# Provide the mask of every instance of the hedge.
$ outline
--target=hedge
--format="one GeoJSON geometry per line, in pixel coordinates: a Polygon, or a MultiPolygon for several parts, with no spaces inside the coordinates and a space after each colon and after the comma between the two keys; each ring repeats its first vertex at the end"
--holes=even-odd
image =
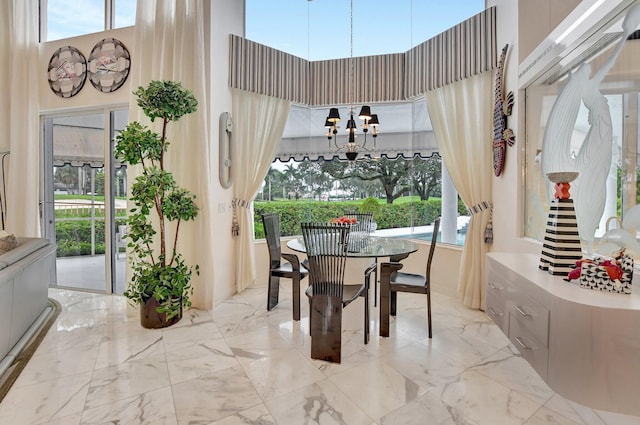
{"type": "MultiPolygon", "coordinates": [[[[294,200],[272,202],[264,201],[254,201],[254,210],[255,238],[264,238],[264,232],[261,215],[265,213],[277,212],[280,216],[282,236],[300,235],[300,222],[328,222],[331,218],[338,217],[353,212],[359,211],[363,201],[327,201],[294,200]]],[[[418,201],[409,203],[389,204],[382,204],[378,215],[373,217],[380,229],[429,225],[436,217],[440,215],[442,201],[438,198],[433,198],[426,201],[418,201]]],[[[461,214],[466,214],[466,209],[463,204],[458,209],[461,214]]]]}
{"type": "MultiPolygon", "coordinates": [[[[91,220],[58,221],[56,223],[56,232],[57,256],[61,257],[87,255],[91,255],[91,220]]],[[[95,254],[105,254],[104,221],[100,220],[94,221],[95,227],[95,254]]],[[[116,228],[120,225],[126,222],[120,219],[116,221],[116,228]]]]}
{"type": "MultiPolygon", "coordinates": [[[[282,236],[300,235],[300,222],[327,222],[332,218],[363,210],[376,211],[374,217],[379,229],[429,225],[441,212],[441,200],[437,198],[432,198],[426,201],[419,201],[389,204],[380,204],[380,208],[371,208],[371,200],[345,201],[315,201],[307,200],[275,201],[254,201],[254,210],[255,238],[259,239],[264,238],[264,232],[261,215],[265,213],[275,212],[280,215],[282,236]]],[[[57,220],[56,225],[57,257],[85,255],[91,255],[91,225],[90,220],[71,220],[67,221],[57,220]]],[[[104,220],[95,220],[95,254],[104,254],[105,250],[104,229],[104,220]]],[[[461,201],[458,207],[458,212],[463,215],[468,213],[461,201]]],[[[115,226],[126,224],[124,219],[118,219],[115,226]]]]}

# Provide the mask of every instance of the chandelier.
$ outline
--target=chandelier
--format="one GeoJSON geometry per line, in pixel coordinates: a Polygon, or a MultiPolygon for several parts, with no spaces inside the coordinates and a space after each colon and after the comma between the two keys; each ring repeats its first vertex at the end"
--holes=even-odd
{"type": "Polygon", "coordinates": [[[350,111],[350,116],[346,127],[348,134],[347,143],[341,146],[338,145],[337,140],[338,127],[337,124],[340,120],[338,108],[330,108],[329,116],[326,119],[324,127],[328,129],[327,136],[330,142],[333,139],[335,147],[335,152],[344,150],[346,156],[351,162],[357,158],[359,150],[371,151],[366,147],[367,139],[367,135],[371,126],[374,146],[375,149],[375,141],[377,137],[377,128],[379,123],[377,114],[371,114],[370,107],[365,105],[361,109],[358,118],[364,121],[362,126],[362,130],[364,134],[364,140],[362,144],[355,143],[355,135],[357,127],[354,117],[354,111],[353,106],[350,111]]]}
{"type": "Polygon", "coordinates": [[[360,150],[370,151],[373,150],[366,147],[367,139],[367,135],[371,126],[374,149],[377,136],[377,129],[379,122],[377,114],[372,114],[370,106],[365,105],[361,107],[358,119],[363,120],[362,131],[364,135],[364,141],[360,144],[356,143],[356,134],[357,126],[354,117],[354,95],[353,91],[355,85],[353,71],[353,0],[351,0],[350,11],[350,56],[349,60],[350,102],[351,106],[346,127],[348,138],[346,143],[340,146],[337,140],[338,127],[337,123],[341,120],[337,106],[330,109],[324,125],[327,130],[327,135],[331,149],[331,141],[332,139],[335,147],[334,152],[345,151],[346,158],[350,161],[354,161],[357,157],[360,150]]]}

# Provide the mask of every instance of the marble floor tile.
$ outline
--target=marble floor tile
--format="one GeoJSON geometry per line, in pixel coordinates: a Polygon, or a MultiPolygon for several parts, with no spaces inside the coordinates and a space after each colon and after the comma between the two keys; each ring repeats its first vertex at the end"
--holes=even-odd
{"type": "Polygon", "coordinates": [[[490,379],[475,371],[467,371],[462,373],[457,381],[443,385],[442,387],[433,389],[433,393],[438,395],[457,423],[486,424],[515,425],[521,425],[537,411],[542,405],[509,388],[490,379]]]}
{"type": "Polygon", "coordinates": [[[187,341],[177,344],[172,344],[167,347],[166,356],[171,382],[175,384],[205,375],[215,371],[239,365],[238,360],[225,341],[221,339],[198,341],[197,340],[187,341]]]}
{"type": "Polygon", "coordinates": [[[331,376],[329,379],[358,406],[372,418],[376,420],[425,393],[426,391],[413,381],[403,375],[380,359],[376,359],[357,367],[353,367],[342,373],[331,376]]]}
{"type": "Polygon", "coordinates": [[[71,415],[60,418],[48,420],[45,425],[80,425],[81,423],[82,413],[79,413],[71,415]]]}
{"type": "Polygon", "coordinates": [[[140,360],[150,356],[159,355],[164,354],[164,344],[161,332],[142,329],[141,330],[129,332],[123,332],[119,334],[112,333],[112,335],[104,337],[100,344],[99,350],[95,365],[95,369],[99,369],[132,361],[140,360]]]}
{"type": "Polygon", "coordinates": [[[276,421],[275,421],[266,407],[262,404],[257,406],[237,413],[215,422],[211,425],[276,425],[276,421]]]}
{"type": "Polygon", "coordinates": [[[265,402],[273,416],[279,424],[325,424],[348,425],[370,425],[375,422],[368,416],[341,391],[332,383],[325,379],[265,402]]]}
{"type": "Polygon", "coordinates": [[[453,425],[466,424],[467,422],[456,421],[447,407],[442,402],[435,392],[428,392],[380,418],[380,425],[424,425],[426,422],[430,425],[453,425]]]}
{"type": "Polygon", "coordinates": [[[265,357],[258,360],[247,362],[243,362],[242,365],[257,391],[263,400],[268,400],[293,391],[297,389],[326,378],[314,365],[314,361],[309,358],[304,356],[297,350],[292,348],[290,350],[281,352],[274,356],[265,357]]]}
{"type": "Polygon", "coordinates": [[[266,327],[257,330],[245,332],[234,336],[227,336],[225,339],[228,345],[241,362],[247,362],[271,356],[274,356],[280,352],[294,348],[293,344],[285,339],[278,331],[270,327],[266,327]]]}
{"type": "Polygon", "coordinates": [[[155,425],[176,425],[177,421],[174,408],[173,398],[171,387],[168,386],[163,388],[116,401],[100,407],[85,410],[82,416],[81,425],[122,424],[155,425]]]}
{"type": "Polygon", "coordinates": [[[413,343],[389,354],[382,358],[382,361],[390,366],[412,381],[419,385],[423,389],[428,390],[446,383],[452,382],[458,379],[461,374],[466,368],[459,362],[449,356],[445,351],[434,349],[431,344],[423,343],[413,343]]]}
{"type": "Polygon", "coordinates": [[[180,326],[171,327],[160,330],[165,345],[169,350],[172,344],[178,344],[187,341],[210,340],[222,338],[222,334],[216,324],[212,320],[208,321],[200,321],[193,323],[186,322],[180,326]]]}
{"type": "Polygon", "coordinates": [[[534,370],[529,365],[514,346],[511,345],[503,350],[499,351],[485,360],[473,366],[469,370],[475,371],[520,393],[539,403],[543,404],[550,400],[554,393],[534,370]]]}
{"type": "Polygon", "coordinates": [[[582,425],[582,422],[576,422],[557,413],[543,406],[543,407],[536,411],[523,425],[582,425]]]}
{"type": "Polygon", "coordinates": [[[12,388],[0,404],[0,417],[3,423],[14,425],[34,425],[47,424],[65,417],[82,413],[85,407],[85,403],[92,377],[92,371],[82,374],[74,375],[19,388],[12,388]]]}
{"type": "Polygon", "coordinates": [[[164,354],[160,356],[152,356],[95,370],[91,382],[87,396],[85,408],[90,409],[96,407],[110,404],[134,396],[157,389],[170,386],[170,382],[167,364],[164,354]]]}
{"type": "Polygon", "coordinates": [[[254,386],[240,366],[235,366],[184,382],[172,386],[173,395],[177,417],[179,425],[196,424],[208,424],[237,414],[248,409],[260,405],[262,401],[255,390],[254,386]]]}
{"type": "Polygon", "coordinates": [[[310,338],[308,330],[308,306],[303,296],[301,321],[292,321],[290,284],[283,279],[279,306],[266,312],[266,286],[252,287],[209,310],[186,309],[180,323],[161,330],[144,330],[139,323],[139,311],[120,296],[51,288],[49,296],[61,302],[62,312],[0,405],[0,425],[152,424],[247,425],[352,424],[383,425],[640,425],[640,417],[593,410],[554,394],[484,313],[466,308],[454,297],[433,293],[433,339],[428,339],[425,295],[400,294],[397,317],[391,319],[390,338],[378,337],[378,309],[371,304],[370,343],[363,344],[362,300],[346,310],[342,340],[342,364],[310,360],[310,338]]]}
{"type": "Polygon", "coordinates": [[[99,346],[82,345],[74,349],[60,350],[39,350],[32,356],[37,360],[28,362],[16,381],[12,386],[17,388],[34,385],[36,384],[93,371],[95,366],[96,360],[98,354],[99,346]]]}

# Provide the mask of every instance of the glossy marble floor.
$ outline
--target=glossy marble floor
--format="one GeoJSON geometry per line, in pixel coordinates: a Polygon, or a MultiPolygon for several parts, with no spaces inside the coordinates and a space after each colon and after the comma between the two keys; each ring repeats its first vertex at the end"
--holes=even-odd
{"type": "Polygon", "coordinates": [[[0,423],[10,425],[146,424],[207,424],[224,425],[247,424],[367,424],[500,425],[504,424],[611,425],[640,424],[640,418],[594,411],[570,402],[552,392],[483,313],[466,309],[455,299],[434,293],[434,338],[426,338],[425,296],[400,294],[398,320],[392,320],[390,339],[377,337],[377,309],[372,309],[372,340],[366,347],[362,341],[360,300],[347,308],[343,336],[343,362],[339,365],[310,360],[306,302],[301,323],[291,321],[290,295],[284,289],[280,306],[267,314],[265,288],[252,288],[210,311],[190,310],[178,325],[164,330],[143,330],[139,325],[137,314],[122,297],[52,289],[49,296],[60,301],[64,310],[0,406],[0,423]]]}

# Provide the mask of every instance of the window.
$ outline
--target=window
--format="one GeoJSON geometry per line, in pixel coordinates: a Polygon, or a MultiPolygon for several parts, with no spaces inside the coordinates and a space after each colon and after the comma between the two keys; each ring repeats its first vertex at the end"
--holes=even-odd
{"type": "Polygon", "coordinates": [[[121,27],[134,25],[135,21],[136,0],[84,0],[80,1],[56,0],[41,0],[41,41],[48,41],[61,39],[88,34],[121,27]]]}
{"type": "MultiPolygon", "coordinates": [[[[462,202],[456,204],[457,192],[442,188],[442,168],[424,99],[408,99],[404,102],[370,105],[380,119],[378,145],[385,145],[387,149],[380,160],[380,154],[370,153],[369,168],[386,168],[395,184],[386,190],[381,178],[361,179],[335,177],[345,169],[351,173],[349,163],[325,162],[321,159],[334,156],[326,152],[328,146],[324,121],[329,108],[309,108],[292,106],[281,142],[285,149],[280,157],[286,160],[292,157],[301,162],[274,163],[256,200],[256,238],[263,237],[259,213],[279,209],[283,235],[299,234],[299,221],[326,220],[326,214],[338,213],[344,209],[362,209],[367,199],[374,199],[385,213],[378,226],[402,236],[426,234],[428,226],[436,216],[447,214],[449,228],[441,227],[447,243],[463,245],[469,218],[462,202]],[[451,200],[441,209],[441,191],[451,200]],[[333,201],[345,202],[340,208],[333,201]],[[412,158],[418,152],[422,158],[412,158]],[[277,201],[269,207],[270,200],[277,201]]],[[[484,10],[485,2],[457,0],[450,2],[399,0],[392,7],[381,10],[362,0],[353,0],[353,47],[350,42],[350,2],[287,1],[286,7],[274,7],[271,3],[258,0],[246,0],[246,38],[311,61],[349,57],[353,48],[353,57],[404,52],[484,10]]],[[[340,113],[344,117],[348,106],[338,105],[344,109],[340,113]]],[[[451,185],[450,179],[445,179],[444,186],[451,185]]],[[[355,166],[364,168],[364,161],[355,166]]]]}
{"type": "Polygon", "coordinates": [[[620,227],[616,218],[623,220],[629,209],[639,203],[640,159],[638,155],[640,144],[639,132],[640,54],[640,42],[637,32],[625,39],[620,37],[619,23],[610,27],[604,26],[603,31],[577,47],[562,54],[566,59],[555,65],[526,88],[526,126],[524,235],[539,241],[544,240],[549,204],[553,196],[552,185],[544,174],[543,167],[550,167],[541,152],[546,145],[547,159],[551,154],[550,139],[556,147],[566,140],[567,148],[553,157],[562,158],[555,167],[567,167],[566,171],[580,171],[577,179],[571,183],[570,193],[574,201],[583,251],[598,252],[598,239],[611,229],[620,227]],[[575,117],[568,111],[563,117],[566,126],[557,125],[552,108],[578,111],[575,117]],[[599,158],[606,158],[606,163],[599,163],[599,158]],[[605,74],[601,80],[599,73],[602,69],[605,74]]]}

